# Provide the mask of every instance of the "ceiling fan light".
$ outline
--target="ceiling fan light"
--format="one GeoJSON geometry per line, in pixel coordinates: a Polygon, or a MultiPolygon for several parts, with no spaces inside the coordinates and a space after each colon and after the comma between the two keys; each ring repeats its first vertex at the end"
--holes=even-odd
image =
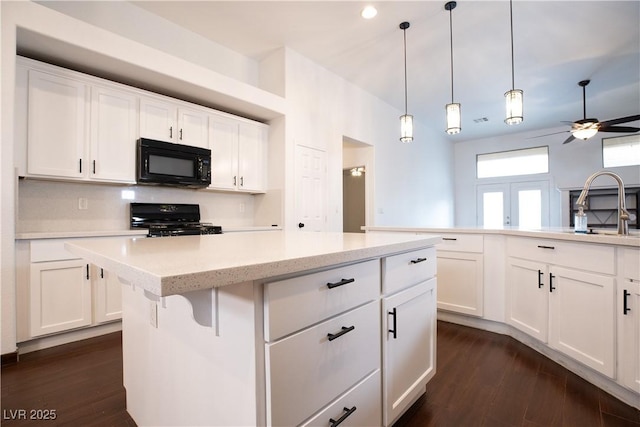
{"type": "Polygon", "coordinates": [[[460,103],[451,103],[446,105],[446,117],[447,127],[446,132],[451,135],[455,134],[460,133],[461,129],[461,108],[460,103]]]}
{"type": "Polygon", "coordinates": [[[523,120],[523,91],[519,89],[513,89],[506,92],[504,96],[506,101],[506,114],[505,123],[509,125],[513,125],[520,124],[523,120]]]}
{"type": "Polygon", "coordinates": [[[400,141],[404,143],[408,143],[412,142],[413,138],[413,116],[405,114],[405,115],[400,116],[401,132],[400,141]]]}
{"type": "Polygon", "coordinates": [[[598,132],[598,128],[596,123],[593,123],[593,125],[572,131],[572,135],[577,139],[587,140],[588,139],[592,137],[598,132]]]}

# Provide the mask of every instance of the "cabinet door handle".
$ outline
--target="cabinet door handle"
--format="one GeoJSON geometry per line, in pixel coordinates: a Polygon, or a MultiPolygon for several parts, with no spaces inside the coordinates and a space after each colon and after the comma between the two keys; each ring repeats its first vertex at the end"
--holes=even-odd
{"type": "Polygon", "coordinates": [[[415,264],[423,262],[427,260],[427,258],[418,258],[414,260],[411,260],[410,262],[411,264],[415,264]]]}
{"type": "Polygon", "coordinates": [[[100,270],[100,277],[103,278],[104,278],[104,270],[102,267],[100,270]]]}
{"type": "Polygon", "coordinates": [[[328,333],[327,336],[329,341],[332,341],[338,338],[355,329],[355,326],[346,327],[342,326],[341,331],[335,334],[328,333]]]}
{"type": "Polygon", "coordinates": [[[542,278],[543,276],[543,272],[540,270],[538,270],[538,287],[541,288],[543,287],[542,278]]]}
{"type": "Polygon", "coordinates": [[[97,161],[93,160],[92,165],[92,173],[95,174],[96,174],[96,162],[97,161]]]}
{"type": "Polygon", "coordinates": [[[329,282],[325,285],[330,289],[332,289],[341,286],[351,283],[355,282],[355,278],[351,278],[349,279],[341,279],[340,281],[331,283],[332,282],[329,282]]]}
{"type": "Polygon", "coordinates": [[[179,132],[179,139],[182,140],[183,138],[183,129],[181,128],[179,132]]]}
{"type": "Polygon", "coordinates": [[[234,176],[233,179],[233,185],[236,186],[237,184],[237,176],[234,176]]]}
{"type": "Polygon", "coordinates": [[[556,248],[553,246],[547,246],[543,245],[539,245],[536,247],[543,249],[548,249],[553,250],[556,248]]]}
{"type": "Polygon", "coordinates": [[[242,187],[244,184],[244,178],[242,175],[240,178],[240,186],[242,187]]]}
{"type": "Polygon", "coordinates": [[[170,127],[169,131],[170,129],[169,137],[172,138],[173,138],[172,131],[173,127],[171,125],[170,127]]]}
{"type": "Polygon", "coordinates": [[[79,162],[79,173],[82,173],[82,160],[80,157],[79,162]]]}
{"type": "Polygon", "coordinates": [[[393,334],[393,339],[397,339],[397,313],[396,308],[393,308],[392,310],[388,312],[388,315],[392,315],[393,317],[393,325],[392,329],[389,329],[388,332],[393,334]]]}
{"type": "Polygon", "coordinates": [[[344,407],[343,410],[345,412],[337,421],[332,418],[329,419],[330,427],[336,427],[339,425],[354,412],[356,411],[356,406],[354,406],[351,408],[344,407]]]}
{"type": "Polygon", "coordinates": [[[90,278],[90,273],[89,264],[86,264],[86,279],[89,280],[90,278]]]}
{"type": "Polygon", "coordinates": [[[443,237],[442,240],[445,241],[457,241],[457,238],[447,238],[443,237]]]}
{"type": "Polygon", "coordinates": [[[553,279],[557,276],[555,276],[551,273],[549,273],[549,282],[550,292],[553,292],[554,289],[556,289],[553,285],[553,279]]]}
{"type": "Polygon", "coordinates": [[[623,295],[623,314],[626,315],[627,315],[627,313],[631,311],[631,308],[628,307],[628,298],[631,294],[629,291],[628,293],[626,289],[625,288],[623,295]]]}

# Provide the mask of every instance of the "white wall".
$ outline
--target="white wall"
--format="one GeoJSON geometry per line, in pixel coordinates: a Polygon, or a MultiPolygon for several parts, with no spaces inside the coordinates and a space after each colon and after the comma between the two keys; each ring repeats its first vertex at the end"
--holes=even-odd
{"type": "MultiPolygon", "coordinates": [[[[415,140],[410,144],[399,143],[399,116],[403,113],[288,48],[286,54],[286,97],[290,114],[287,115],[287,144],[291,149],[298,144],[327,151],[328,169],[327,231],[342,231],[342,193],[343,141],[344,137],[374,146],[374,216],[368,225],[423,226],[449,226],[453,224],[453,154],[451,145],[438,133],[432,132],[417,122],[415,140]]],[[[292,228],[297,224],[293,207],[293,189],[289,187],[285,223],[292,228]]],[[[289,152],[287,165],[290,169],[293,164],[293,153],[289,152]]]]}
{"type": "MultiPolygon", "coordinates": [[[[588,176],[595,172],[603,169],[601,146],[602,137],[609,137],[615,134],[599,134],[587,141],[575,141],[568,144],[562,144],[567,137],[567,133],[537,138],[532,137],[557,132],[567,131],[567,127],[561,127],[456,143],[454,148],[455,164],[455,222],[457,226],[476,226],[476,185],[484,183],[519,181],[530,181],[548,179],[550,183],[550,194],[551,226],[568,226],[568,199],[565,193],[569,190],[582,188],[588,176]],[[476,180],[476,154],[519,149],[539,146],[549,146],[549,174],[497,179],[476,180]]],[[[620,175],[627,187],[640,185],[640,166],[607,169],[620,175]]],[[[615,181],[607,177],[599,177],[593,184],[593,188],[602,187],[616,187],[615,181]]]]}

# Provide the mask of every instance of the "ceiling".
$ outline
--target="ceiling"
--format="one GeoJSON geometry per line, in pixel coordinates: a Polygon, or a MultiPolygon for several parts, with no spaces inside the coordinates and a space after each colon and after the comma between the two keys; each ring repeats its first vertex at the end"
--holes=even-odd
{"type": "MultiPolygon", "coordinates": [[[[444,107],[451,99],[449,12],[444,9],[445,1],[371,1],[378,8],[378,15],[370,20],[361,19],[360,12],[367,2],[339,1],[139,1],[136,5],[242,54],[258,60],[282,46],[287,46],[399,109],[404,111],[403,33],[398,24],[406,20],[412,25],[406,30],[408,79],[408,113],[427,126],[441,130],[450,141],[460,141],[518,132],[564,127],[562,122],[582,119],[582,90],[577,84],[580,80],[592,79],[587,89],[587,116],[606,120],[640,113],[640,1],[513,1],[515,88],[524,90],[524,123],[511,127],[504,123],[504,93],[511,88],[511,58],[509,1],[459,1],[452,13],[454,65],[454,101],[462,104],[462,132],[452,137],[444,133],[444,107]]],[[[568,134],[558,134],[557,139],[564,140],[568,134]]]]}

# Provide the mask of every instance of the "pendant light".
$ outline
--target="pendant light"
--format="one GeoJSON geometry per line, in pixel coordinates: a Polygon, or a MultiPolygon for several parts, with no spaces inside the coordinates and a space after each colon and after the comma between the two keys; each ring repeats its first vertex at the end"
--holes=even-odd
{"type": "Polygon", "coordinates": [[[410,143],[413,139],[413,116],[407,114],[407,71],[406,48],[406,29],[410,27],[410,22],[402,22],[398,27],[403,30],[404,44],[404,83],[405,115],[400,116],[401,132],[400,141],[404,143],[410,143]]]}
{"type": "Polygon", "coordinates": [[[451,69],[451,103],[446,105],[446,119],[447,125],[446,132],[451,135],[459,133],[461,130],[461,107],[459,103],[454,103],[453,63],[453,46],[452,23],[452,10],[456,7],[457,3],[454,1],[450,1],[445,4],[445,9],[449,11],[450,17],[450,35],[451,69]]]}
{"type": "Polygon", "coordinates": [[[513,35],[513,23],[512,4],[512,0],[510,0],[510,14],[511,36],[511,65],[512,89],[505,93],[506,107],[506,113],[505,124],[514,125],[521,123],[523,120],[523,91],[519,89],[515,89],[514,78],[514,58],[513,35]]]}

